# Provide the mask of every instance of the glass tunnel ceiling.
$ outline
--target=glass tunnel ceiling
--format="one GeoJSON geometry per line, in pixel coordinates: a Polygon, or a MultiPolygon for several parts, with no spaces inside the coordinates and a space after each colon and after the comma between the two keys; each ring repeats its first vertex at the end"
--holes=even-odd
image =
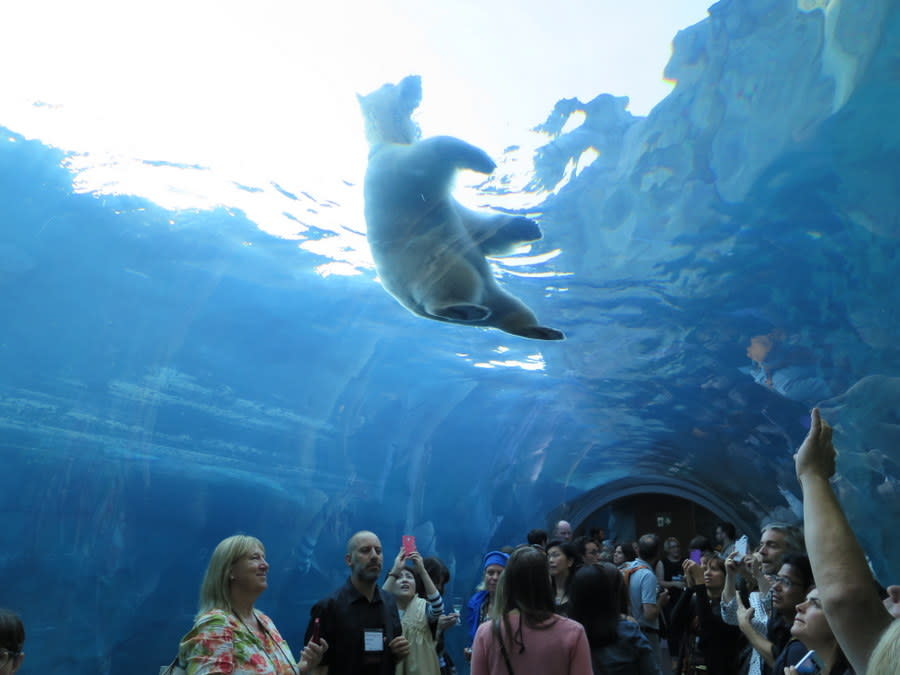
{"type": "MultiPolygon", "coordinates": [[[[647,117],[632,116],[623,97],[547,102],[548,118],[525,193],[545,234],[522,261],[492,261],[499,283],[527,302],[544,322],[568,334],[562,343],[534,342],[491,330],[441,324],[412,316],[375,283],[371,264],[359,263],[356,275],[320,274],[326,243],[360,247],[362,221],[332,201],[283,189],[283,212],[299,221],[294,240],[268,235],[239,210],[170,211],[138,197],[82,193],[73,188],[72,157],[8,129],[0,146],[0,305],[6,318],[0,350],[0,442],[3,448],[4,576],[28,570],[12,599],[38,598],[61,563],[98,581],[61,601],[75,616],[94,610],[127,631],[137,608],[174,602],[189,617],[208,550],[222,537],[242,529],[266,541],[275,569],[266,611],[303,608],[343,574],[339,563],[347,535],[365,526],[381,534],[390,553],[402,533],[415,533],[423,550],[444,557],[468,585],[483,550],[518,541],[554,514],[579,512],[589,491],[634,480],[707,496],[747,523],[798,518],[800,507],[791,454],[806,432],[808,409],[818,403],[837,432],[840,495],[880,577],[896,581],[900,551],[886,524],[897,522],[900,432],[900,291],[898,287],[898,79],[900,11],[890,3],[871,0],[848,9],[841,2],[719,2],[707,19],[678,33],[666,75],[678,85],[647,117]],[[129,607],[115,606],[103,591],[128,583],[129,607]],[[329,208],[345,221],[340,235],[315,219],[329,208]],[[173,548],[190,569],[171,581],[173,548]],[[277,584],[295,583],[297,596],[279,595],[277,584]]],[[[481,205],[509,197],[501,176],[481,186],[481,205]]],[[[278,624],[299,632],[306,623],[299,614],[278,624]]]]}

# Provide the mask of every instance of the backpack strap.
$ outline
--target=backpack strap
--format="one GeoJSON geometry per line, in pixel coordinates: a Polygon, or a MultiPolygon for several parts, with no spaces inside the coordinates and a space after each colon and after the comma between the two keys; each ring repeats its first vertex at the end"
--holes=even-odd
{"type": "Polygon", "coordinates": [[[637,571],[642,569],[651,570],[649,566],[643,564],[639,564],[631,567],[623,571],[623,576],[627,588],[630,584],[630,579],[633,574],[637,571]]]}

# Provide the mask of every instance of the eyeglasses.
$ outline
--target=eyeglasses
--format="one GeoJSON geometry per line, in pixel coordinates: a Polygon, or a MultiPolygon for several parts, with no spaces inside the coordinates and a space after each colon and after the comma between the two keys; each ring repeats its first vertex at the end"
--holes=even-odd
{"type": "Polygon", "coordinates": [[[787,590],[791,589],[794,585],[798,585],[794,581],[787,577],[783,576],[774,576],[772,580],[773,585],[780,585],[787,590]]]}
{"type": "Polygon", "coordinates": [[[9,650],[4,648],[0,648],[0,665],[6,665],[10,662],[14,660],[22,654],[22,652],[14,651],[9,650]]]}

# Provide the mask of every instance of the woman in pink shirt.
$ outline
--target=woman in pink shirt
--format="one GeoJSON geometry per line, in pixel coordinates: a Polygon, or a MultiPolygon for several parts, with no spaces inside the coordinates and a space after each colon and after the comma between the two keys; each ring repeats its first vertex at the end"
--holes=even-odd
{"type": "Polygon", "coordinates": [[[473,646],[471,674],[479,675],[592,675],[590,651],[583,627],[578,623],[554,613],[554,595],[551,586],[547,559],[544,553],[530,546],[517,548],[512,554],[499,582],[491,612],[491,620],[479,625],[473,646]]]}

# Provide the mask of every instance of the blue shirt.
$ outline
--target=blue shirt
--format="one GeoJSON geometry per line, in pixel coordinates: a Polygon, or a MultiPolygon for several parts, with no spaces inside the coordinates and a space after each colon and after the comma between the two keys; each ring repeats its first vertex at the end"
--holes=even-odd
{"type": "Polygon", "coordinates": [[[658,616],[652,620],[644,618],[643,605],[648,604],[656,605],[657,601],[657,578],[651,564],[638,558],[627,569],[642,567],[630,575],[628,588],[631,613],[641,626],[649,628],[658,632],[659,622],[658,616]]]}

